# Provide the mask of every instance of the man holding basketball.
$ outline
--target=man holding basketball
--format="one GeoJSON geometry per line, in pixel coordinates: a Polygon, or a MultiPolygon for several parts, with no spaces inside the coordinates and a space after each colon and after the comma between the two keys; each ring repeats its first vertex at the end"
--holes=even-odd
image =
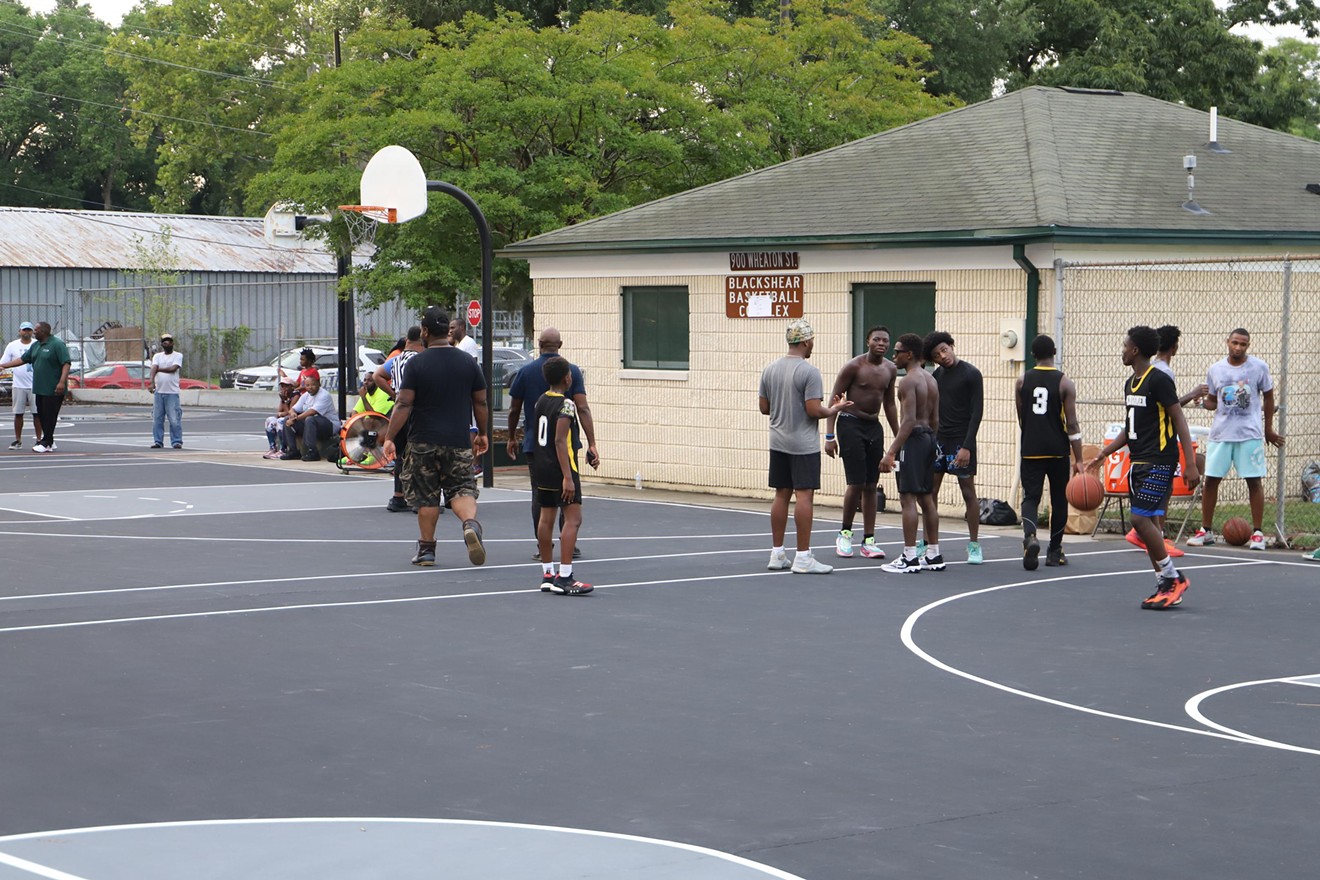
{"type": "Polygon", "coordinates": [[[884,559],[886,553],[874,543],[876,492],[880,462],[884,453],[883,430],[879,417],[882,406],[893,435],[897,433],[897,417],[895,401],[896,366],[884,358],[891,338],[887,327],[877,326],[867,331],[867,353],[846,362],[836,378],[831,398],[845,397],[854,403],[853,410],[827,418],[824,453],[832,458],[838,455],[843,461],[846,482],[841,529],[836,539],[836,555],[847,558],[853,555],[853,520],[860,502],[863,516],[864,534],[860,552],[864,558],[884,559]]]}
{"type": "MultiPolygon", "coordinates": [[[[1153,367],[1150,362],[1159,349],[1159,333],[1147,325],[1129,329],[1122,348],[1122,361],[1133,370],[1124,386],[1126,417],[1124,428],[1087,465],[1088,470],[1098,468],[1103,459],[1127,445],[1130,453],[1129,492],[1131,517],[1156,572],[1157,591],[1140,604],[1144,610],[1167,610],[1181,604],[1183,595],[1190,585],[1189,580],[1176,569],[1164,545],[1162,532],[1154,519],[1165,514],[1179,457],[1178,443],[1191,450],[1191,437],[1173,381],[1167,374],[1153,367]]],[[[1192,490],[1201,480],[1193,457],[1185,462],[1183,479],[1192,490]]]]}
{"type": "Polygon", "coordinates": [[[1076,391],[1074,383],[1053,365],[1057,347],[1051,337],[1041,334],[1031,344],[1036,365],[1016,381],[1016,410],[1021,429],[1021,458],[1020,471],[1023,495],[1021,514],[1024,532],[1023,567],[1029,571],[1037,569],[1040,547],[1037,536],[1037,512],[1046,478],[1050,485],[1050,530],[1046,566],[1066,565],[1062,540],[1068,516],[1067,482],[1074,471],[1080,472],[1083,458],[1080,429],[1076,411],[1076,391]],[[1074,465],[1069,468],[1070,449],[1074,465]]]}
{"type": "Polygon", "coordinates": [[[939,426],[939,388],[934,378],[920,365],[924,342],[920,336],[910,333],[900,336],[894,348],[894,365],[906,372],[897,389],[902,409],[902,419],[894,438],[881,463],[881,472],[898,471],[897,482],[901,502],[904,549],[899,559],[881,566],[885,571],[895,573],[918,573],[924,570],[943,571],[945,566],[939,546],[939,516],[934,494],[934,469],[938,452],[937,433],[939,426]],[[924,557],[918,554],[916,536],[919,505],[922,513],[926,546],[924,557]]]}

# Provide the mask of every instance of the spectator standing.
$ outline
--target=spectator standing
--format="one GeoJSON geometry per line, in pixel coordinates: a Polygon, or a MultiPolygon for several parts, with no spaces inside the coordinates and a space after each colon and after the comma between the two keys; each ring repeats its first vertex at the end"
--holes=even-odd
{"type": "Polygon", "coordinates": [[[0,363],[0,369],[15,367],[21,364],[30,364],[33,371],[33,390],[40,429],[40,436],[32,451],[36,453],[46,453],[55,451],[55,432],[59,415],[66,392],[71,360],[68,349],[63,340],[52,334],[50,323],[43,321],[34,326],[34,344],[20,356],[0,363]]]}
{"type": "Polygon", "coordinates": [[[181,353],[174,351],[174,338],[167,332],[160,337],[161,351],[153,356],[148,386],[153,394],[153,441],[150,448],[158,449],[163,447],[164,423],[168,419],[171,445],[173,449],[181,449],[183,445],[182,420],[180,397],[180,373],[183,360],[181,353]]]}
{"type": "Polygon", "coordinates": [[[474,455],[484,454],[490,441],[484,431],[488,415],[484,376],[474,360],[451,346],[449,339],[449,315],[440,307],[430,306],[421,320],[423,351],[409,360],[381,449],[387,462],[397,457],[394,439],[405,424],[410,424],[407,456],[402,467],[406,499],[417,510],[419,531],[418,550],[411,563],[427,567],[435,564],[435,533],[442,497],[460,519],[470,562],[480,566],[486,559],[481,527],[476,518],[479,493],[472,468],[474,455]],[[475,420],[479,430],[475,440],[470,441],[469,425],[475,420]]]}
{"type": "Polygon", "coordinates": [[[1220,483],[1232,468],[1247,483],[1253,531],[1247,546],[1253,550],[1264,550],[1266,545],[1263,529],[1264,497],[1262,480],[1266,472],[1265,443],[1282,448],[1286,438],[1274,431],[1275,406],[1272,380],[1267,362],[1248,354],[1250,335],[1245,328],[1235,328],[1227,338],[1228,355],[1208,369],[1206,381],[1195,389],[1205,409],[1214,412],[1206,457],[1206,477],[1202,495],[1202,525],[1187,542],[1190,547],[1214,544],[1213,520],[1220,483]]]}
{"type": "Polygon", "coordinates": [[[935,467],[933,494],[937,498],[946,473],[956,476],[965,505],[965,520],[968,528],[967,563],[977,565],[984,561],[979,539],[979,504],[975,484],[977,467],[976,440],[983,414],[984,398],[982,374],[975,366],[957,357],[952,336],[945,331],[934,331],[925,338],[925,358],[938,364],[933,374],[939,388],[938,440],[941,448],[935,467]]]}
{"type": "Polygon", "coordinates": [[[831,398],[845,397],[854,403],[853,409],[838,416],[826,419],[825,454],[832,458],[837,454],[843,462],[846,482],[841,528],[836,539],[836,555],[847,558],[853,555],[853,519],[860,504],[863,516],[864,533],[860,553],[865,558],[885,559],[885,553],[874,541],[877,483],[885,447],[880,415],[882,409],[894,435],[898,429],[895,390],[898,368],[884,357],[890,342],[889,328],[878,326],[867,331],[867,353],[846,362],[836,378],[831,398]]]}
{"type": "MultiPolygon", "coordinates": [[[[374,373],[377,386],[386,393],[392,401],[397,400],[397,391],[401,386],[406,367],[410,360],[425,348],[421,340],[422,327],[415,325],[408,329],[400,351],[391,355],[374,373]]],[[[405,498],[402,481],[403,460],[406,460],[409,426],[406,422],[394,436],[397,457],[393,469],[393,493],[386,506],[388,512],[404,512],[412,510],[405,498]]]]}
{"type": "MultiPolygon", "coordinates": [[[[33,416],[34,444],[40,438],[40,427],[37,420],[33,390],[32,367],[28,364],[21,364],[12,370],[12,395],[11,400],[13,411],[15,440],[8,446],[12,450],[22,449],[22,432],[26,413],[31,409],[33,416]]],[[[25,321],[20,324],[19,337],[8,344],[0,357],[0,361],[19,360],[34,342],[34,325],[30,322],[25,321]]]]}
{"type": "Polygon", "coordinates": [[[300,436],[303,440],[304,450],[301,456],[302,461],[309,462],[322,460],[319,451],[320,441],[332,437],[339,432],[340,424],[336,407],[328,391],[322,389],[319,374],[305,378],[306,389],[291,408],[291,413],[285,420],[284,430],[287,451],[280,456],[281,460],[291,460],[299,458],[297,441],[300,436]]]}
{"type": "Polygon", "coordinates": [[[926,342],[915,333],[901,335],[893,350],[895,367],[905,371],[897,392],[901,402],[902,420],[893,440],[881,463],[882,472],[897,470],[896,484],[900,493],[904,548],[899,558],[882,566],[883,570],[893,573],[919,573],[923,571],[942,571],[946,568],[939,545],[939,521],[938,506],[933,494],[935,465],[938,451],[936,436],[939,425],[939,388],[934,379],[921,365],[926,342]],[[916,540],[919,507],[925,538],[924,551],[919,552],[916,540]]]}
{"type": "Polygon", "coordinates": [[[480,360],[480,347],[467,333],[467,327],[464,321],[455,318],[451,320],[449,328],[451,343],[455,348],[468,354],[475,360],[480,360]]]}
{"type": "MultiPolygon", "coordinates": [[[[533,423],[533,409],[540,396],[550,389],[543,371],[547,361],[559,355],[563,342],[560,332],[555,327],[546,327],[538,338],[539,357],[526,364],[515,373],[509,392],[510,403],[507,424],[508,436],[506,451],[510,461],[516,461],[519,445],[516,438],[520,416],[522,416],[524,433],[521,448],[526,457],[532,492],[531,510],[534,536],[539,528],[540,508],[537,494],[534,455],[536,447],[533,423]]],[[[586,446],[586,461],[594,468],[598,467],[600,460],[596,444],[594,425],[581,370],[570,362],[571,384],[567,395],[574,403],[586,446]]],[[[580,555],[579,548],[575,548],[574,556],[580,555]]],[[[561,516],[560,525],[561,531],[564,523],[561,516]]],[[[534,558],[540,558],[539,548],[534,558]]]]}
{"type": "Polygon", "coordinates": [[[771,570],[791,569],[794,574],[830,574],[834,568],[815,559],[810,544],[814,512],[814,491],[819,488],[821,461],[818,421],[851,409],[854,403],[835,397],[833,406],[822,405],[823,387],[819,371],[807,362],[814,348],[814,329],[806,319],[796,319],[786,328],[787,353],[764,368],[759,384],[758,399],[760,412],[770,418],[768,484],[775,492],[771,510],[772,550],[767,568],[771,570]],[[794,498],[796,554],[790,565],[784,546],[790,498],[794,498]]]}

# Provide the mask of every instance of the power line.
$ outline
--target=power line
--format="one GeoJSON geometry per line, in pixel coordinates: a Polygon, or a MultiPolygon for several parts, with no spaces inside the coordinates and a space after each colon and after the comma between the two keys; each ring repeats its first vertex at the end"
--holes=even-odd
{"type": "Polygon", "coordinates": [[[249,128],[240,128],[207,121],[203,121],[139,110],[130,107],[115,105],[52,93],[0,81],[0,86],[10,90],[19,91],[51,98],[76,102],[88,105],[146,117],[207,127],[215,129],[255,135],[268,138],[273,137],[273,134],[249,128]]]}

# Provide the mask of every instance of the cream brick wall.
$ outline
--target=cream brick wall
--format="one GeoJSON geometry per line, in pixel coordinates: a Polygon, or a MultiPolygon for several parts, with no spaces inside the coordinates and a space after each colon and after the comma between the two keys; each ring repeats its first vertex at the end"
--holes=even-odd
{"type": "MultiPolygon", "coordinates": [[[[761,369],[786,351],[783,319],[733,319],[725,317],[724,274],[709,274],[552,278],[535,278],[536,331],[553,324],[564,336],[564,354],[584,369],[603,462],[596,478],[629,483],[640,470],[646,485],[769,499],[766,481],[768,424],[758,410],[757,391],[761,369]],[[686,285],[690,294],[690,371],[672,374],[622,370],[621,290],[626,286],[686,285]]],[[[804,313],[818,332],[812,362],[820,371],[827,394],[841,365],[850,357],[852,286],[861,283],[935,282],[937,326],[953,334],[959,356],[976,365],[985,377],[985,418],[978,437],[980,462],[979,488],[984,497],[1009,498],[1016,468],[1017,430],[1011,392],[1023,364],[1000,359],[999,328],[1001,318],[1023,318],[1026,274],[1015,268],[885,272],[804,272],[804,313]]],[[[820,502],[838,505],[844,488],[841,462],[824,458],[820,502]]],[[[1041,327],[1051,326],[1047,308],[1053,288],[1049,273],[1043,273],[1041,327]]],[[[952,505],[957,498],[955,481],[948,481],[942,501],[952,505]]],[[[881,480],[897,509],[892,476],[881,480]]],[[[908,329],[890,326],[896,336],[908,329]]]]}

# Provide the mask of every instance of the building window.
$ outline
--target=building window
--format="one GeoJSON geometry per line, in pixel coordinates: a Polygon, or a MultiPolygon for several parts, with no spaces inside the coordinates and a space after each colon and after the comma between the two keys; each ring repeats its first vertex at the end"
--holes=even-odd
{"type": "Polygon", "coordinates": [[[873,326],[883,325],[889,327],[891,340],[887,356],[892,357],[893,345],[901,335],[911,332],[923,337],[935,328],[936,311],[935,307],[936,287],[934,283],[924,282],[876,283],[857,284],[853,286],[853,354],[858,355],[866,351],[866,330],[873,326]]]}
{"type": "Polygon", "coordinates": [[[687,287],[648,286],[623,288],[623,354],[624,368],[678,370],[687,370],[689,366],[689,295],[687,287]]]}

